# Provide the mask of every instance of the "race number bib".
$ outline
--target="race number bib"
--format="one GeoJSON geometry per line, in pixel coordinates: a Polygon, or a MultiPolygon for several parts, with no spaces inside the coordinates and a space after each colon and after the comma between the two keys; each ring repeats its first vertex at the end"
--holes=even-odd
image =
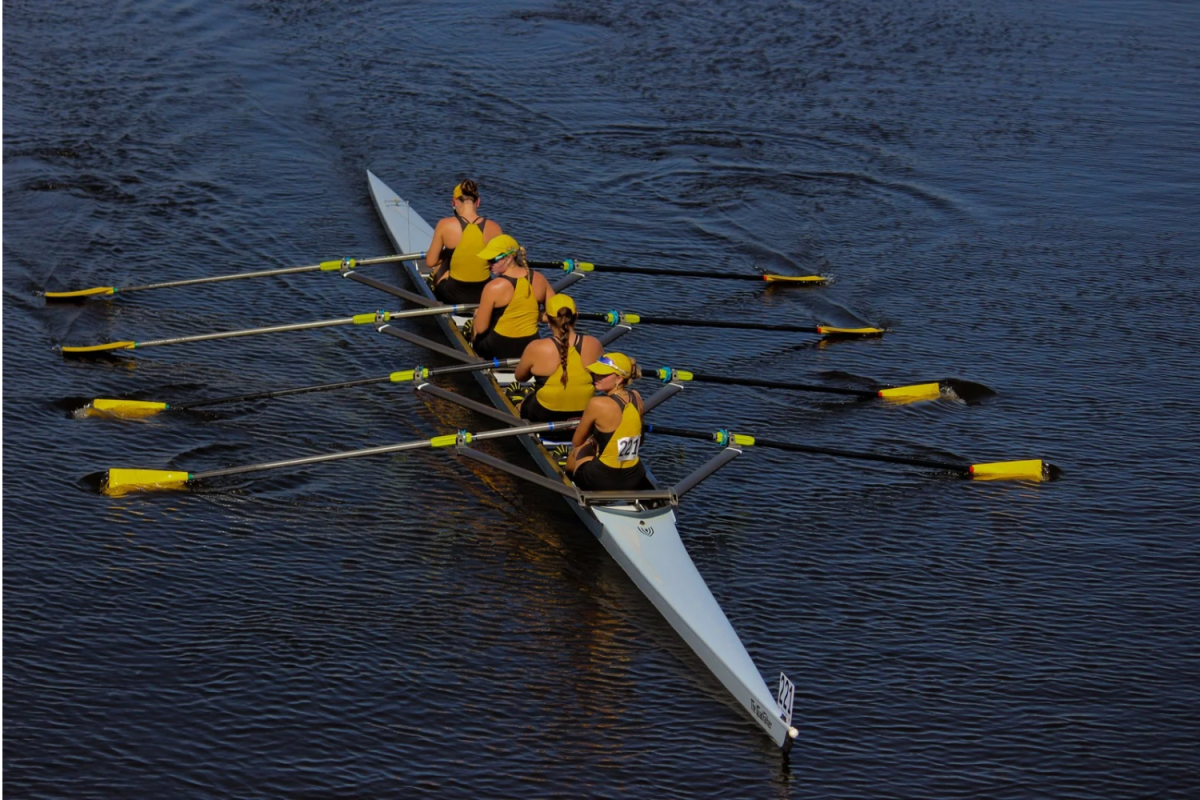
{"type": "Polygon", "coordinates": [[[617,439],[617,459],[618,463],[637,461],[639,457],[638,453],[641,441],[641,436],[633,436],[617,439]]]}

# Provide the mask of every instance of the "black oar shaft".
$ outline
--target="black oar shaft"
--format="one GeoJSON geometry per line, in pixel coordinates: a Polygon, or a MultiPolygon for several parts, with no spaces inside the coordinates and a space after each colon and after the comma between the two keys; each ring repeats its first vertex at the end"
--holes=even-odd
{"type": "MultiPolygon", "coordinates": [[[[867,460],[916,466],[951,471],[965,475],[970,475],[970,466],[966,465],[934,460],[822,447],[754,437],[754,446],[766,447],[788,451],[824,455],[862,460],[867,460]]],[[[651,424],[647,426],[649,432],[659,433],[672,436],[712,441],[714,437],[712,432],[695,431],[651,424]]]]}
{"type": "MultiPolygon", "coordinates": [[[[769,323],[748,321],[695,319],[689,318],[648,316],[637,314],[634,323],[674,326],[687,326],[728,329],[769,330],[775,331],[820,334],[824,332],[815,326],[803,326],[778,323],[769,323]]],[[[609,321],[610,314],[590,312],[580,312],[578,318],[588,320],[609,321]]]]}
{"type": "MultiPolygon", "coordinates": [[[[660,275],[682,277],[693,277],[763,282],[764,278],[762,274],[754,275],[740,274],[714,271],[669,269],[656,267],[641,267],[618,265],[590,264],[591,268],[596,271],[635,274],[660,275]]],[[[559,269],[564,268],[566,264],[560,261],[529,261],[530,265],[536,268],[559,269]]]]}
{"type": "Polygon", "coordinates": [[[818,385],[811,385],[801,383],[729,376],[714,375],[691,372],[693,381],[731,385],[740,385],[817,392],[835,394],[865,398],[878,398],[878,392],[876,391],[818,385]]]}

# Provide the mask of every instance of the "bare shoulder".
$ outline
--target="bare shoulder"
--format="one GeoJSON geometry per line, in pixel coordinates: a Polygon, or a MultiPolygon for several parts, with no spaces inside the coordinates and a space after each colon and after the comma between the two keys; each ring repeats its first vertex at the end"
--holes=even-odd
{"type": "Polygon", "coordinates": [[[594,363],[604,352],[602,343],[595,337],[588,335],[584,335],[581,348],[581,356],[586,364],[594,363]]]}
{"type": "Polygon", "coordinates": [[[500,235],[504,232],[501,227],[497,222],[490,218],[487,218],[483,230],[483,236],[485,240],[485,243],[495,237],[500,235]]]}
{"type": "Polygon", "coordinates": [[[525,352],[533,356],[547,355],[553,352],[557,360],[557,348],[551,338],[539,338],[529,343],[526,348],[525,352]]]}
{"type": "Polygon", "coordinates": [[[508,287],[507,282],[501,278],[493,278],[484,287],[481,297],[481,302],[485,300],[494,300],[502,296],[504,289],[508,287]]]}

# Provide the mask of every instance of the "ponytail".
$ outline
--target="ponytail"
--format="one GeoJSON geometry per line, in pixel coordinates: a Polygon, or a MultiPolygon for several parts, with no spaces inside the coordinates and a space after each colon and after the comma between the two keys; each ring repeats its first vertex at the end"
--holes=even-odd
{"type": "Polygon", "coordinates": [[[634,381],[641,379],[644,376],[642,370],[635,358],[629,357],[631,365],[630,374],[627,378],[622,378],[623,382],[622,385],[626,387],[634,381]]]}
{"type": "Polygon", "coordinates": [[[513,254],[515,262],[519,267],[528,269],[529,265],[527,260],[526,247],[520,246],[517,251],[513,254]]]}

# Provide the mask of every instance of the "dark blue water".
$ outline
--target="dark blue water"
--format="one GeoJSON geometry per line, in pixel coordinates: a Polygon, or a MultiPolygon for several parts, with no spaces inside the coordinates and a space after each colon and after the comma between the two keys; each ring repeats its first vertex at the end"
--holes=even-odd
{"type": "MultiPolygon", "coordinates": [[[[4,7],[4,787],[12,797],[346,797],[481,796],[1095,798],[1200,797],[1200,544],[1194,321],[1200,302],[1200,9],[1193,3],[1137,0],[1066,3],[860,0],[798,2],[182,3],[7,0],[4,7]],[[646,364],[838,385],[962,378],[994,388],[992,401],[887,407],[816,395],[694,385],[655,414],[679,426],[729,427],[812,444],[973,461],[1044,457],[1065,470],[1055,484],[971,484],[899,466],[752,450],[693,492],[679,512],[685,543],[770,683],[781,668],[796,681],[799,740],[787,764],[558,499],[452,457],[411,454],[235,478],[200,492],[106,498],[88,491],[83,476],[115,465],[199,470],[490,427],[483,419],[396,388],[359,389],[137,421],[70,418],[71,397],[130,396],[176,401],[387,373],[437,359],[358,327],[157,349],[106,360],[63,361],[54,346],[346,316],[399,302],[332,275],[307,275],[45,307],[40,291],[187,278],[389,252],[365,188],[370,168],[432,221],[449,211],[449,187],[466,175],[481,182],[486,211],[542,258],[835,275],[832,287],[801,290],[642,276],[594,276],[576,290],[581,306],[659,314],[892,326],[883,340],[828,344],[785,333],[643,327],[620,346],[646,364]]],[[[645,449],[656,473],[678,479],[712,452],[702,443],[656,438],[645,449]]]]}

